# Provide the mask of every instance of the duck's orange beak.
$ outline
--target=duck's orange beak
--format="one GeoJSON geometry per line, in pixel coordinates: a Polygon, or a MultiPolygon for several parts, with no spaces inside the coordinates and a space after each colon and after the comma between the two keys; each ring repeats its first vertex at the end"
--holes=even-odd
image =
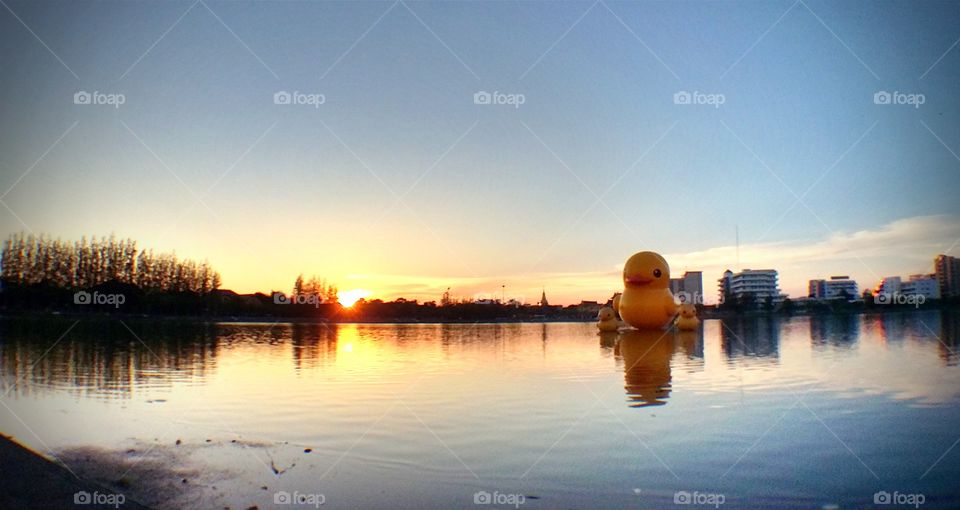
{"type": "Polygon", "coordinates": [[[642,286],[650,283],[653,281],[651,278],[647,278],[638,276],[633,276],[631,277],[625,277],[623,282],[627,285],[634,286],[642,286]]]}

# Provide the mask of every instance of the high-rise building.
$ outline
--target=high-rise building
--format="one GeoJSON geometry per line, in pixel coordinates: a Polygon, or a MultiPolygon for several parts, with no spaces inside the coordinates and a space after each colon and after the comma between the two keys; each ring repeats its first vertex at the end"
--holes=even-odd
{"type": "Polygon", "coordinates": [[[721,300],[727,296],[739,299],[747,295],[751,295],[759,302],[771,299],[776,303],[782,302],[785,296],[781,294],[778,285],[778,274],[776,270],[770,269],[754,270],[746,269],[738,273],[727,270],[719,281],[721,300]]]}
{"type": "Polygon", "coordinates": [[[910,276],[907,282],[902,282],[901,287],[901,293],[908,296],[924,296],[926,300],[935,299],[940,299],[941,296],[938,282],[934,275],[926,275],[921,274],[910,276]]]}
{"type": "Polygon", "coordinates": [[[826,280],[822,279],[815,279],[809,280],[808,287],[808,297],[814,299],[821,299],[825,296],[826,292],[825,287],[826,280]]]}
{"type": "Polygon", "coordinates": [[[889,295],[897,294],[901,293],[902,283],[901,277],[897,276],[893,276],[889,277],[884,277],[874,289],[873,294],[877,296],[882,294],[889,295]]]}
{"type": "Polygon", "coordinates": [[[689,303],[702,304],[704,298],[703,294],[702,271],[689,271],[684,273],[683,278],[670,278],[670,289],[680,302],[689,303]]]}
{"type": "Polygon", "coordinates": [[[819,300],[828,299],[838,299],[845,298],[850,301],[858,298],[858,286],[855,281],[844,275],[845,276],[831,276],[829,280],[818,279],[809,281],[808,290],[808,297],[819,300]]]}
{"type": "Polygon", "coordinates": [[[935,257],[935,276],[938,284],[941,297],[956,297],[960,296],[960,258],[950,256],[942,254],[935,257]]]}
{"type": "Polygon", "coordinates": [[[910,276],[908,280],[904,282],[900,276],[884,277],[873,291],[876,300],[885,303],[897,303],[901,296],[922,296],[927,300],[940,299],[941,295],[939,283],[935,275],[929,275],[918,274],[910,276]]]}

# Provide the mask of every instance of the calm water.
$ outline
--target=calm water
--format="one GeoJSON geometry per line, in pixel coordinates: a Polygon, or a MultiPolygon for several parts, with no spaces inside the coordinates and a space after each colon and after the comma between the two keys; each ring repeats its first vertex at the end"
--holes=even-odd
{"type": "Polygon", "coordinates": [[[5,321],[0,340],[1,393],[0,430],[40,451],[56,455],[80,475],[130,484],[124,491],[160,508],[295,508],[274,502],[279,490],[323,499],[324,508],[472,508],[478,490],[522,502],[522,508],[674,508],[677,490],[729,507],[870,508],[876,493],[922,494],[925,508],[960,508],[960,368],[957,363],[960,316],[937,312],[819,318],[710,320],[699,333],[597,335],[593,324],[359,325],[224,324],[185,327],[144,322],[5,321]]]}

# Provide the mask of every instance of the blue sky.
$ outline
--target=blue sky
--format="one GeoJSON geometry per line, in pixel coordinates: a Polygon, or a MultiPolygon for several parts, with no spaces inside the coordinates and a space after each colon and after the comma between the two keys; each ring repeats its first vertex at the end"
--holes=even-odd
{"type": "Polygon", "coordinates": [[[742,264],[778,268],[786,291],[799,294],[808,278],[850,273],[867,287],[880,276],[928,271],[936,252],[958,253],[960,205],[960,105],[954,85],[960,81],[960,5],[954,3],[810,2],[14,2],[0,5],[0,174],[2,235],[25,229],[73,239],[91,233],[134,237],[145,246],[211,261],[223,273],[225,286],[243,291],[287,288],[298,272],[324,274],[345,288],[362,287],[384,296],[403,294],[430,299],[449,284],[460,295],[498,291],[502,283],[531,300],[543,284],[561,301],[604,298],[618,286],[617,265],[643,248],[673,255],[674,271],[704,269],[708,287],[726,265],[739,226],[742,264]],[[273,104],[275,91],[324,94],[321,106],[273,104]],[[77,91],[124,94],[122,106],[73,104],[77,91]],[[524,95],[521,106],[473,104],[477,90],[524,95]],[[680,91],[723,95],[723,105],[677,105],[672,97],[680,91]],[[924,95],[921,106],[874,104],[877,91],[924,95]],[[813,246],[824,252],[805,261],[779,256],[813,246]]]}

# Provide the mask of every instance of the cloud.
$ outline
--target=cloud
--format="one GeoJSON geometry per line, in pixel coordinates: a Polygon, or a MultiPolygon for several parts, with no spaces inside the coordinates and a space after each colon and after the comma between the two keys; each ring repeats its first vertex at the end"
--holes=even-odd
{"type": "MultiPolygon", "coordinates": [[[[864,289],[871,286],[884,276],[903,275],[932,272],[933,258],[939,253],[956,252],[960,238],[960,217],[937,215],[913,217],[897,220],[879,228],[849,232],[835,232],[823,240],[803,240],[784,242],[745,244],[740,246],[740,268],[763,269],[770,268],[779,270],[782,289],[794,295],[805,295],[807,280],[838,274],[852,276],[864,289]]],[[[726,268],[736,270],[736,246],[723,246],[697,252],[670,254],[666,256],[672,267],[695,267],[719,277],[726,268]]]]}
{"type": "MultiPolygon", "coordinates": [[[[807,280],[845,274],[858,281],[861,289],[873,287],[880,277],[932,272],[933,259],[938,253],[957,252],[960,238],[960,217],[937,215],[900,219],[877,228],[850,232],[836,232],[823,239],[744,244],[740,246],[740,268],[763,269],[778,269],[782,290],[795,297],[807,295],[807,280]]],[[[376,290],[374,297],[385,299],[400,297],[439,301],[441,294],[449,287],[454,297],[499,296],[505,294],[507,299],[516,298],[531,304],[538,301],[543,287],[551,303],[576,303],[582,300],[605,300],[620,288],[621,267],[575,272],[536,273],[524,275],[498,275],[483,277],[435,277],[380,274],[350,275],[340,286],[344,289],[362,286],[376,290]]],[[[676,278],[686,270],[704,272],[704,292],[709,296],[716,287],[716,281],[726,269],[736,270],[737,247],[730,245],[713,247],[701,251],[664,254],[676,278]]]]}

